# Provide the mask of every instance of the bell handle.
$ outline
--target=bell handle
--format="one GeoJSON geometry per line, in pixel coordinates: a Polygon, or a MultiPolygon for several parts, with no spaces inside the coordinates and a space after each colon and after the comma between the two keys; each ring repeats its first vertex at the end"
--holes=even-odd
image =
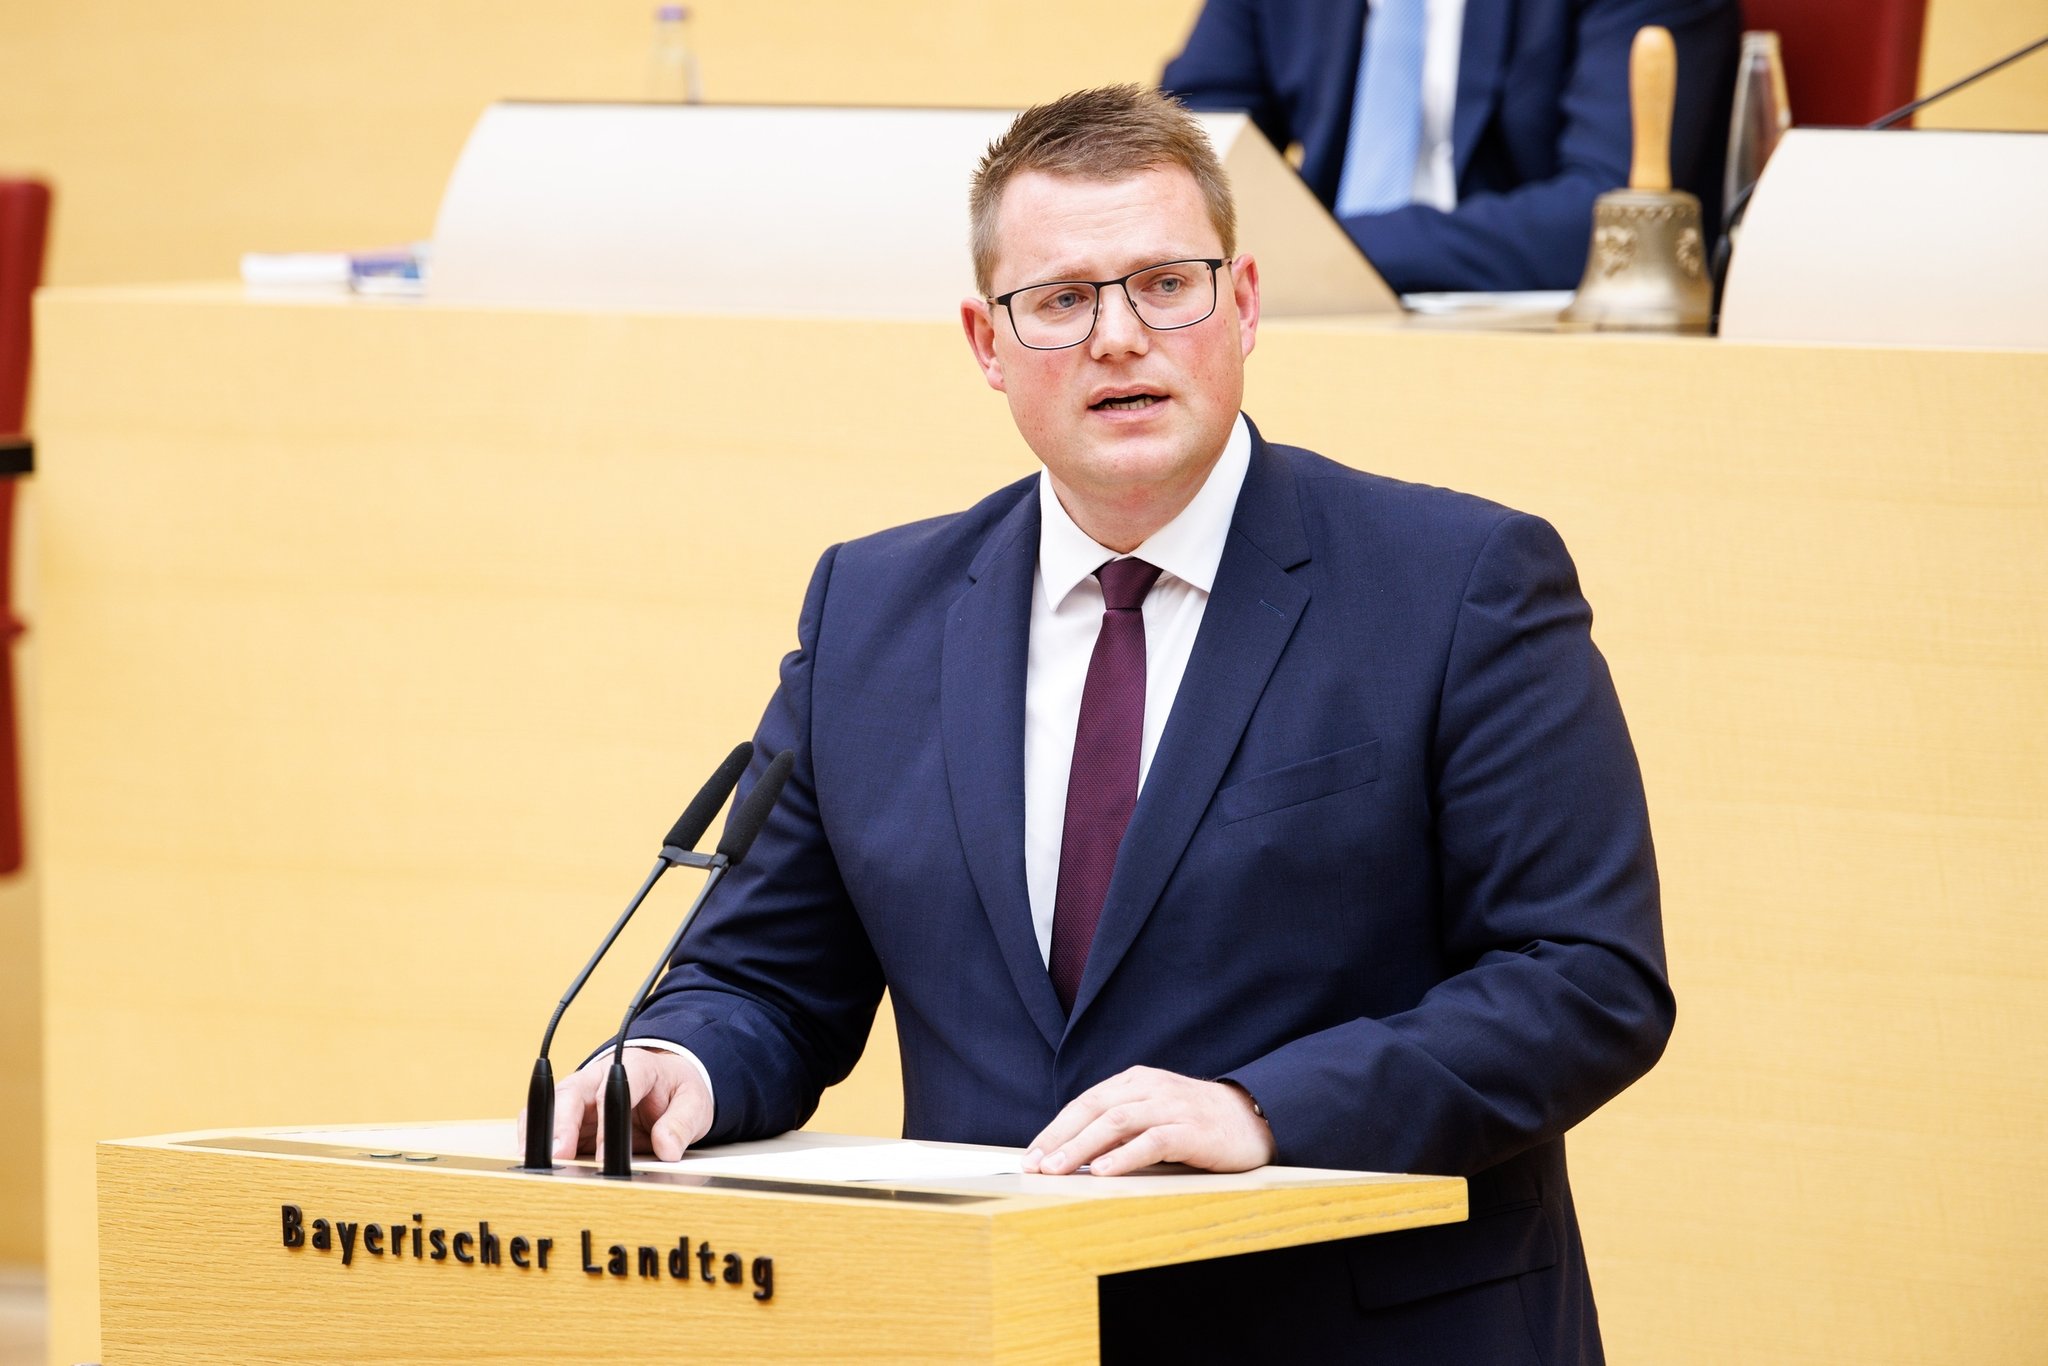
{"type": "Polygon", "coordinates": [[[1667,192],[1671,189],[1670,143],[1676,84],[1676,50],[1668,28],[1647,25],[1636,32],[1630,55],[1630,84],[1633,130],[1633,154],[1629,188],[1640,191],[1667,192]]]}

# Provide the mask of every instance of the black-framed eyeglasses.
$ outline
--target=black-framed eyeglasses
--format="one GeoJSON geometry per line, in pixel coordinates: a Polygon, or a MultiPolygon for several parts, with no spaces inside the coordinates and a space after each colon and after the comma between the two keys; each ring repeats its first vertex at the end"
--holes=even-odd
{"type": "Polygon", "coordinates": [[[1192,258],[1150,265],[1116,279],[1100,281],[1053,281],[1024,287],[989,299],[991,305],[1005,308],[1018,341],[1027,348],[1045,350],[1066,349],[1088,341],[1099,317],[1102,294],[1111,287],[1122,287],[1134,315],[1148,330],[1173,331],[1200,323],[1212,315],[1218,301],[1218,271],[1229,263],[1226,258],[1192,258]]]}

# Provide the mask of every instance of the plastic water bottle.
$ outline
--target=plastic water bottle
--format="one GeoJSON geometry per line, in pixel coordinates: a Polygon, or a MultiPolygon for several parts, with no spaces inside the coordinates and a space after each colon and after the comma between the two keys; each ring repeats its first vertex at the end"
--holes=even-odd
{"type": "Polygon", "coordinates": [[[690,9],[680,5],[663,5],[655,10],[647,93],[652,102],[701,103],[702,89],[696,52],[690,36],[690,9]]]}
{"type": "Polygon", "coordinates": [[[1743,33],[1725,172],[1724,212],[1757,180],[1783,134],[1793,125],[1778,33],[1766,30],[1743,33]]]}

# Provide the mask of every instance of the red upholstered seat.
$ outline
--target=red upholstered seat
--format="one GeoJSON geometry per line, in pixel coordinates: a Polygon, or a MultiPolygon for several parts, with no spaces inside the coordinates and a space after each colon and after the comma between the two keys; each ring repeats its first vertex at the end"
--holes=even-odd
{"type": "Polygon", "coordinates": [[[0,433],[13,434],[24,430],[30,351],[30,297],[40,281],[50,205],[50,190],[36,180],[0,180],[0,433]]]}
{"type": "MultiPolygon", "coordinates": [[[[24,431],[31,351],[31,297],[41,278],[51,198],[48,187],[38,182],[0,180],[0,436],[24,431]]],[[[10,641],[23,627],[13,613],[11,591],[15,479],[0,476],[0,872],[11,872],[21,866],[23,855],[17,707],[14,662],[10,641]]]]}
{"type": "Polygon", "coordinates": [[[1912,101],[1917,95],[1926,0],[1743,0],[1744,28],[1779,33],[1793,123],[1808,126],[1855,126],[1867,124],[1912,101]]]}

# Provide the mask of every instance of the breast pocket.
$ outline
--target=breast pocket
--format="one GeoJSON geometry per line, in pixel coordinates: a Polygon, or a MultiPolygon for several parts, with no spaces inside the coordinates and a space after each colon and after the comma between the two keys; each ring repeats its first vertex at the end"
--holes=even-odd
{"type": "Polygon", "coordinates": [[[1249,778],[1222,789],[1217,796],[1218,816],[1226,825],[1310,802],[1377,781],[1380,767],[1380,741],[1340,750],[1249,778]]]}

